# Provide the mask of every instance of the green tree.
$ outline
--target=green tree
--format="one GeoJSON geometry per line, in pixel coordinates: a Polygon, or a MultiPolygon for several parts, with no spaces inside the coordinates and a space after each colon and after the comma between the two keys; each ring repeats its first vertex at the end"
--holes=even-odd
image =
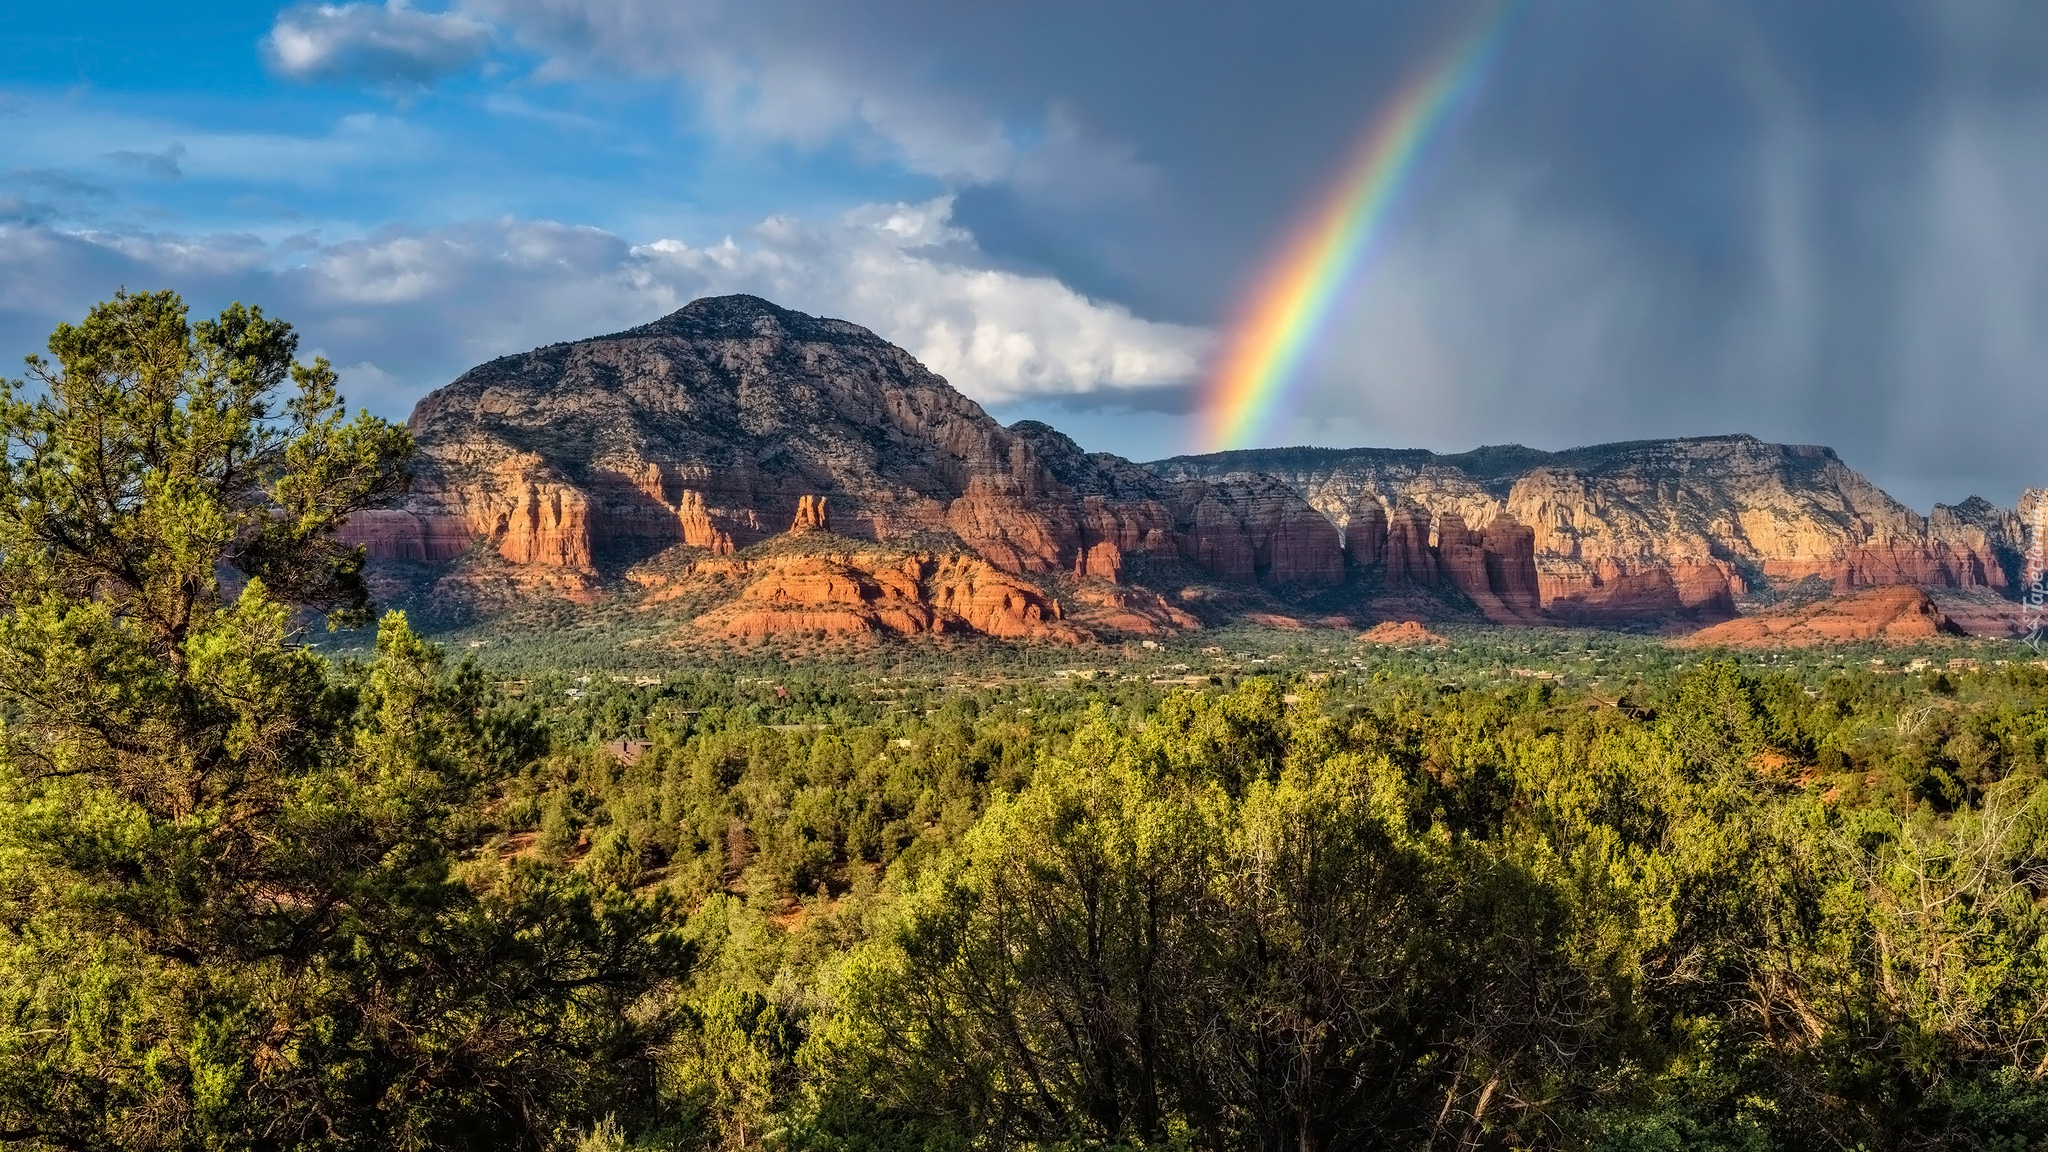
{"type": "MultiPolygon", "coordinates": [[[[1463,1146],[1553,1092],[1561,1053],[1591,1053],[1607,1007],[1566,946],[1569,924],[1555,895],[1506,852],[1414,820],[1429,785],[1391,757],[1371,726],[1345,732],[1309,704],[1287,716],[1272,684],[1259,681],[1217,701],[1178,697],[1132,733],[1100,715],[1016,797],[997,800],[952,858],[930,869],[893,929],[850,964],[838,992],[849,1011],[817,1042],[809,1059],[863,1087],[883,1114],[943,1121],[994,1143],[1189,1139],[1212,1149],[1408,1148],[1442,1141],[1463,1146]]],[[[820,1115],[846,1117],[844,1102],[825,1100],[820,1115]]]]}
{"type": "Polygon", "coordinates": [[[722,986],[713,992],[696,1012],[695,1027],[682,1032],[666,1072],[671,1093],[679,1103],[695,1110],[718,1135],[718,1146],[739,1149],[756,1145],[794,1077],[795,1034],[776,1007],[759,993],[722,986]]]}
{"type": "Polygon", "coordinates": [[[338,677],[295,640],[300,609],[349,625],[368,618],[362,554],[333,538],[348,516],[403,491],[410,445],[404,430],[363,415],[345,422],[329,366],[297,364],[291,327],[240,305],[195,326],[173,293],[122,294],[51,337],[52,362],[29,361],[41,395],[12,384],[0,406],[0,596],[0,698],[8,709],[0,743],[0,1141],[29,1148],[523,1147],[545,1143],[560,1124],[632,1109],[652,1091],[647,1049],[665,1034],[668,1016],[647,994],[687,959],[659,926],[660,907],[532,867],[457,866],[477,837],[470,812],[480,784],[535,753],[532,730],[493,719],[474,671],[451,675],[397,615],[385,619],[373,665],[338,677]]]}

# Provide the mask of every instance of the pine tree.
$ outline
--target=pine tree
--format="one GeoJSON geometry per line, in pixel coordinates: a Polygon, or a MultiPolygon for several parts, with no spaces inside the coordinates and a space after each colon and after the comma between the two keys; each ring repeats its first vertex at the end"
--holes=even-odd
{"type": "Polygon", "coordinates": [[[412,446],[404,429],[362,414],[347,421],[328,363],[299,364],[291,326],[239,305],[194,325],[177,295],[122,293],[50,338],[54,361],[28,361],[39,395],[15,381],[0,398],[0,702],[0,1143],[51,1148],[539,1147],[563,1123],[634,1107],[634,1057],[665,1027],[660,1011],[622,1011],[683,958],[654,927],[660,910],[622,894],[601,902],[583,881],[518,867],[465,884],[458,858],[477,839],[466,816],[478,788],[534,751],[530,734],[492,719],[476,672],[450,674],[396,614],[386,619],[371,667],[338,675],[296,639],[309,611],[345,627],[370,618],[361,552],[334,539],[347,517],[404,491],[412,446]]]}

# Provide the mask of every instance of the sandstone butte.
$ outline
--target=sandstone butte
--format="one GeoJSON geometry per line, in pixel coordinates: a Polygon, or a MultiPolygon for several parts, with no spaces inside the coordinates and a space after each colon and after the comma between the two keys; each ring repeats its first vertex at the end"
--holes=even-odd
{"type": "Polygon", "coordinates": [[[1362,643],[1398,646],[1433,645],[1442,645],[1450,643],[1447,639],[1429,630],[1418,621],[1409,620],[1397,622],[1389,621],[1380,623],[1360,634],[1356,639],[1362,643]]]}
{"type": "Polygon", "coordinates": [[[1679,641],[1690,647],[1796,648],[1855,641],[1909,642],[1962,633],[1921,589],[1910,585],[1872,588],[1782,611],[1770,611],[1709,626],[1679,641]]]}
{"type": "Polygon", "coordinates": [[[1925,519],[1896,503],[1822,448],[1773,445],[1742,436],[1620,444],[1555,453],[1497,447],[1451,457],[1416,451],[1289,449],[1183,457],[1144,466],[1080,447],[1042,422],[1003,426],[908,354],[859,326],[793,312],[751,296],[707,297],[642,327],[491,360],[422,399],[408,421],[420,448],[415,489],[399,507],[358,515],[346,536],[366,547],[386,594],[440,608],[481,601],[487,583],[518,597],[584,602],[629,593],[647,604],[716,601],[693,617],[697,631],[741,642],[788,632],[833,636],[968,633],[1053,640],[1198,627],[1196,612],[1242,616],[1308,600],[1393,601],[1508,623],[1712,621],[1732,615],[1735,595],[1816,576],[1840,589],[1911,583],[2012,592],[2018,580],[2020,517],[1976,498],[1925,519]]]}

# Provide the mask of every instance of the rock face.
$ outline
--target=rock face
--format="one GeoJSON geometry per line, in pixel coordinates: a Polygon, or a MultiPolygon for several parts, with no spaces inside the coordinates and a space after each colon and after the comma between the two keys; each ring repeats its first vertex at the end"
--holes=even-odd
{"type": "Polygon", "coordinates": [[[1386,553],[1389,528],[1387,510],[1376,500],[1367,500],[1358,508],[1347,515],[1344,539],[1345,552],[1352,563],[1361,567],[1370,567],[1381,563],[1386,553]]]}
{"type": "Polygon", "coordinates": [[[1425,615],[1443,601],[1468,601],[1496,623],[1707,621],[1733,616],[1738,594],[1817,579],[1838,591],[1912,583],[2009,598],[2021,590],[2028,529],[2021,515],[1975,498],[1921,518],[1875,488],[1825,448],[1773,445],[1743,436],[1617,444],[1553,453],[1508,446],[1443,457],[1424,451],[1281,449],[1178,458],[1146,466],[1082,449],[1055,429],[1029,420],[1005,428],[902,350],[852,323],[806,316],[750,296],[707,298],[640,328],[489,361],[420,401],[409,422],[421,450],[414,491],[399,508],[359,514],[344,533],[387,569],[452,600],[488,580],[497,605],[539,596],[587,603],[616,592],[636,565],[681,551],[707,580],[724,561],[733,602],[703,612],[712,630],[741,639],[783,630],[907,635],[958,630],[1057,639],[1087,631],[1194,627],[1187,604],[1213,614],[1273,613],[1275,595],[1344,612],[1343,596],[1386,595],[1425,615]],[[803,563],[756,554],[786,532],[826,538],[803,563]],[[913,550],[917,572],[855,553],[863,542],[913,550]]]}
{"type": "Polygon", "coordinates": [[[1488,588],[1499,598],[1509,611],[1519,618],[1532,618],[1541,611],[1540,577],[1535,560],[1535,532],[1515,520],[1512,515],[1502,511],[1487,527],[1482,535],[1482,545],[1486,560],[1488,588]]]}
{"type": "Polygon", "coordinates": [[[965,635],[1075,643],[1114,633],[1152,635],[1200,627],[1199,621],[1151,591],[1092,581],[1071,589],[1068,598],[1055,597],[1033,580],[1006,574],[982,559],[957,552],[902,548],[847,539],[813,526],[794,528],[782,542],[734,555],[701,555],[680,567],[636,566],[625,577],[643,590],[640,608],[653,611],[674,600],[712,605],[689,621],[694,635],[747,643],[778,637],[828,639],[965,635]]]}
{"type": "Polygon", "coordinates": [[[739,585],[738,595],[693,621],[698,630],[747,643],[790,634],[830,637],[972,633],[1002,638],[1077,642],[1087,638],[1083,631],[1063,621],[1058,604],[1033,585],[1001,572],[980,559],[957,554],[916,553],[899,557],[852,551],[720,558],[701,563],[692,575],[739,585]]]}
{"type": "Polygon", "coordinates": [[[1280,585],[1335,586],[1345,579],[1344,555],[1336,526],[1275,479],[1254,475],[1217,483],[1199,482],[1184,485],[1167,498],[1192,550],[1188,557],[1226,581],[1280,585]]]}
{"type": "MultiPolygon", "coordinates": [[[[1133,559],[1196,564],[1220,580],[1283,588],[1340,585],[1347,571],[1337,528],[1285,485],[1270,478],[1168,481],[1115,456],[1088,453],[1042,423],[1003,427],[906,353],[857,325],[795,313],[752,296],[702,299],[654,323],[613,335],[547,347],[483,364],[420,401],[408,423],[421,449],[415,489],[401,508],[359,515],[345,533],[375,559],[441,567],[488,550],[542,587],[600,588],[617,571],[677,545],[729,557],[786,529],[823,530],[857,540],[948,539],[991,571],[1024,581],[1121,581],[1133,559]]],[[[765,602],[840,604],[848,593],[821,568],[805,590],[792,583],[765,602]]],[[[912,618],[876,607],[891,632],[912,618]]],[[[1023,626],[996,622],[992,635],[1023,626]]]]}
{"type": "Polygon", "coordinates": [[[1911,585],[1869,588],[1788,611],[1765,613],[1714,625],[1692,634],[1680,643],[1692,647],[1808,647],[1822,644],[1861,641],[1908,642],[1964,633],[1939,610],[1925,591],[1911,585]]]}
{"type": "Polygon", "coordinates": [[[2030,610],[2025,601],[2015,601],[1981,589],[1951,589],[1937,588],[1925,589],[1944,615],[1961,630],[1969,635],[1992,638],[2019,639],[2027,637],[2033,627],[2043,622],[2039,610],[2030,610]]]}
{"type": "Polygon", "coordinates": [[[1350,516],[1343,542],[1353,565],[1362,569],[1383,564],[1382,585],[1388,589],[1454,587],[1472,601],[1488,619],[1498,623],[1538,623],[1544,621],[1532,532],[1503,510],[1482,531],[1468,527],[1462,515],[1454,510],[1436,517],[1432,544],[1432,515],[1418,502],[1397,500],[1391,518],[1376,502],[1368,501],[1350,516]]]}
{"type": "Polygon", "coordinates": [[[1465,593],[1490,620],[1499,623],[1533,622],[1541,618],[1533,548],[1533,533],[1502,511],[1483,532],[1468,529],[1459,513],[1447,512],[1438,519],[1436,551],[1437,565],[1446,582],[1465,593]]]}
{"type": "Polygon", "coordinates": [[[1389,518],[1388,536],[1380,550],[1384,558],[1386,585],[1395,588],[1411,586],[1435,587],[1441,582],[1438,558],[1430,546],[1431,520],[1428,510],[1411,501],[1398,501],[1389,518]]]}
{"type": "Polygon", "coordinates": [[[1488,596],[1518,613],[1532,611],[1519,533],[1526,533],[1533,562],[1536,606],[1553,618],[1589,623],[1731,616],[1737,595],[1817,577],[1840,593],[1871,586],[1917,584],[2012,593],[2024,544],[2020,516],[1975,498],[1923,517],[1899,504],[1821,447],[1773,445],[1746,435],[1606,445],[1551,453],[1513,446],[1447,456],[1412,450],[1275,449],[1176,458],[1147,466],[1165,478],[1217,480],[1256,473],[1278,479],[1345,530],[1345,544],[1355,566],[1382,563],[1389,586],[1428,585],[1432,576],[1420,539],[1434,525],[1438,575],[1494,615],[1488,596]],[[1482,586],[1471,526],[1486,525],[1478,544],[1503,558],[1482,586]]]}
{"type": "Polygon", "coordinates": [[[795,516],[791,526],[791,532],[799,532],[813,529],[823,530],[828,528],[827,507],[824,497],[800,496],[795,516]]]}

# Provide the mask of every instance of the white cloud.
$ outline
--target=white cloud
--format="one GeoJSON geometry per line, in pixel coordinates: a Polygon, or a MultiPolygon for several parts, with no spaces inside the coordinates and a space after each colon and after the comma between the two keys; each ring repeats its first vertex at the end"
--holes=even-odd
{"type": "Polygon", "coordinates": [[[197,238],[57,232],[39,227],[0,228],[0,284],[62,283],[63,292],[0,297],[0,337],[32,341],[118,287],[177,286],[199,310],[243,298],[297,323],[309,344],[343,365],[355,400],[400,417],[415,397],[476,362],[544,344],[615,331],[654,319],[700,296],[749,291],[801,311],[852,320],[906,348],[970,396],[987,403],[1184,383],[1195,375],[1211,341],[1205,330],[1148,321],[1120,306],[1090,299],[1054,279],[989,267],[966,232],[949,222],[949,200],[869,206],[822,225],[777,216],[738,236],[702,245],[666,238],[637,246],[601,229],[510,219],[431,230],[398,230],[306,249],[235,235],[197,238]]]}
{"type": "Polygon", "coordinates": [[[268,63],[280,73],[303,81],[427,82],[464,69],[477,60],[491,42],[491,28],[484,22],[460,12],[436,13],[413,9],[402,0],[388,0],[384,3],[304,4],[283,10],[260,45],[268,63]]]}
{"type": "Polygon", "coordinates": [[[471,0],[468,9],[504,27],[510,37],[547,58],[541,74],[552,77],[619,73],[678,78],[699,97],[706,125],[734,147],[779,142],[811,149],[846,138],[915,172],[962,184],[1014,181],[1021,189],[1066,202],[1126,197],[1151,185],[1153,173],[1124,141],[1103,138],[1087,128],[1060,100],[1002,108],[947,74],[958,66],[958,48],[933,41],[926,14],[913,5],[823,6],[801,0],[471,0]]]}
{"type": "Polygon", "coordinates": [[[1210,342],[1205,330],[1144,320],[1118,305],[1091,300],[1052,278],[993,269],[973,262],[972,236],[948,223],[949,200],[916,205],[868,206],[827,227],[810,227],[785,219],[770,220],[741,243],[730,239],[704,249],[665,240],[634,250],[646,283],[664,285],[677,302],[694,295],[749,291],[803,310],[852,318],[904,347],[968,394],[985,402],[1183,383],[1196,375],[1210,342]]]}

